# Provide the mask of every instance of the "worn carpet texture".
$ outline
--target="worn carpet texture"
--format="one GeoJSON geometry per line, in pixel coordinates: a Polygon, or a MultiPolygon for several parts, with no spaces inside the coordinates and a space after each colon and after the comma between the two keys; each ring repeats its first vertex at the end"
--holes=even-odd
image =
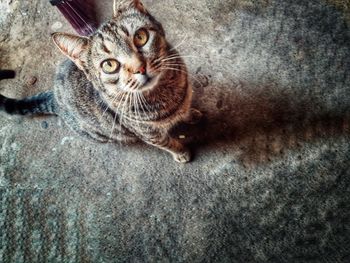
{"type": "MultiPolygon", "coordinates": [[[[0,262],[258,262],[350,262],[350,36],[349,1],[324,0],[222,0],[218,1],[158,0],[144,0],[145,5],[163,24],[172,43],[179,44],[179,49],[186,58],[195,90],[194,104],[206,114],[206,119],[196,127],[177,127],[173,136],[185,134],[195,153],[194,162],[184,165],[176,164],[167,153],[142,144],[131,146],[93,143],[77,137],[58,119],[12,117],[0,114],[0,262]]],[[[0,81],[0,90],[3,95],[19,98],[52,88],[52,80],[56,65],[64,59],[50,40],[50,33],[57,31],[73,31],[62,16],[46,1],[0,0],[0,69],[16,69],[17,79],[0,81]]],[[[102,21],[111,16],[112,0],[95,1],[96,14],[102,21]]]]}

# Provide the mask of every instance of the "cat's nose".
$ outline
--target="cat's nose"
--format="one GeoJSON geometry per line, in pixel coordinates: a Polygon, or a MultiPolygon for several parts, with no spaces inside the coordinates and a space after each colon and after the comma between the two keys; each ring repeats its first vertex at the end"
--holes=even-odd
{"type": "Polygon", "coordinates": [[[146,73],[146,67],[143,65],[137,69],[134,73],[134,74],[138,74],[145,75],[146,73]]]}

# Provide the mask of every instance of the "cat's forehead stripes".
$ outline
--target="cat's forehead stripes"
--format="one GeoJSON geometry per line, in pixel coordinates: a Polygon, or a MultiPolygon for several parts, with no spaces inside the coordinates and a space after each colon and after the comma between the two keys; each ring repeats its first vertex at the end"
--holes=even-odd
{"type": "Polygon", "coordinates": [[[108,49],[104,43],[101,43],[101,49],[108,54],[112,54],[112,52],[108,49]]]}
{"type": "Polygon", "coordinates": [[[108,23],[107,23],[103,25],[99,31],[98,36],[100,38],[102,38],[102,40],[106,39],[113,42],[113,41],[118,40],[122,37],[121,36],[118,31],[118,26],[113,23],[114,24],[108,23]]]}
{"type": "MultiPolygon", "coordinates": [[[[110,54],[112,53],[110,49],[107,46],[105,42],[105,39],[102,33],[99,33],[98,36],[98,40],[97,40],[99,44],[99,45],[98,49],[99,48],[105,52],[105,53],[110,54]]],[[[96,52],[96,49],[95,50],[96,52]]]]}
{"type": "Polygon", "coordinates": [[[125,26],[121,25],[120,28],[123,33],[128,37],[130,36],[130,34],[128,30],[125,26]]]}
{"type": "Polygon", "coordinates": [[[107,23],[109,24],[106,24],[101,28],[97,34],[95,39],[94,52],[101,53],[101,51],[108,54],[112,54],[117,49],[120,53],[120,51],[125,52],[129,52],[130,48],[125,38],[125,33],[121,34],[121,28],[114,24],[113,24],[107,23]]]}

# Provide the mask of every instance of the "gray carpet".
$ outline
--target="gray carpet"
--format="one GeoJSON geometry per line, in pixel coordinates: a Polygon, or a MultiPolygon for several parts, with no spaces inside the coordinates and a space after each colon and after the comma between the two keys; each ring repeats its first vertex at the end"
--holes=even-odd
{"type": "MultiPolygon", "coordinates": [[[[195,89],[195,103],[207,116],[197,127],[178,126],[173,136],[185,135],[195,153],[194,162],[184,165],[175,164],[168,154],[142,144],[131,146],[93,143],[76,137],[56,118],[23,119],[0,114],[0,262],[248,262],[350,262],[350,143],[349,139],[350,123],[350,5],[348,1],[316,0],[301,1],[263,0],[194,1],[176,0],[148,1],[144,3],[163,24],[171,41],[180,44],[179,49],[186,59],[195,89]]],[[[0,68],[16,69],[18,77],[14,80],[1,81],[1,94],[13,97],[22,97],[51,88],[55,66],[64,58],[49,40],[50,32],[71,30],[60,14],[45,1],[1,1],[0,29],[0,68]],[[28,81],[34,75],[38,82],[28,81]]],[[[111,15],[111,0],[96,1],[97,13],[102,20],[111,15]]]]}

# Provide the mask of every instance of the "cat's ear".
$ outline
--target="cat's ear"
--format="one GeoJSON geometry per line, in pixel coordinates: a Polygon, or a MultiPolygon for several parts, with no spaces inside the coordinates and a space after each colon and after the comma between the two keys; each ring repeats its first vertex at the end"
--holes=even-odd
{"type": "Polygon", "coordinates": [[[140,0],[114,0],[113,9],[114,15],[112,16],[117,17],[122,13],[122,12],[130,8],[135,8],[141,12],[143,13],[147,13],[147,11],[146,9],[140,0]]]}
{"type": "Polygon", "coordinates": [[[83,37],[65,33],[53,33],[52,38],[57,47],[59,48],[61,52],[69,58],[82,70],[83,70],[83,65],[86,60],[86,56],[90,43],[90,39],[86,37],[83,37]]]}

